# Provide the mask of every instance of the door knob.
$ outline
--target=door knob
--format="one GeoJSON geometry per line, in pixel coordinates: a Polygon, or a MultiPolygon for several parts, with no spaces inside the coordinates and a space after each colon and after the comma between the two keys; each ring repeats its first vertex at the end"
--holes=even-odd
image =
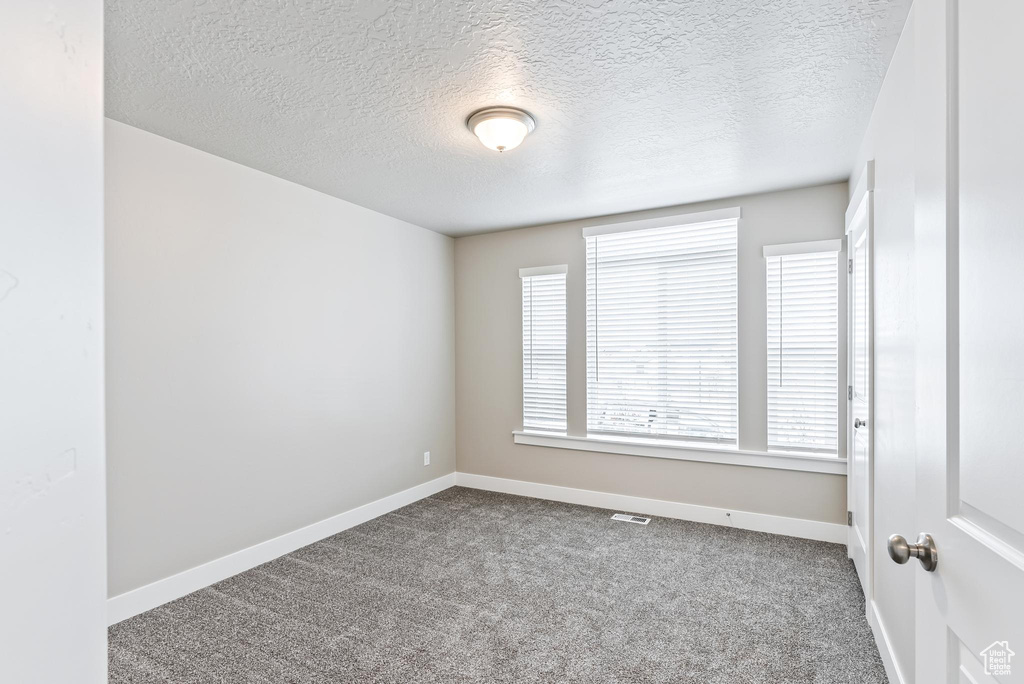
{"type": "Polygon", "coordinates": [[[857,418],[854,422],[854,428],[856,429],[861,427],[865,427],[867,426],[867,422],[868,421],[857,418]]]}
{"type": "Polygon", "coordinates": [[[938,557],[937,549],[931,534],[920,533],[916,544],[909,544],[903,536],[897,534],[889,537],[887,546],[890,557],[898,564],[906,564],[912,556],[918,558],[926,571],[931,572],[936,569],[938,557]]]}

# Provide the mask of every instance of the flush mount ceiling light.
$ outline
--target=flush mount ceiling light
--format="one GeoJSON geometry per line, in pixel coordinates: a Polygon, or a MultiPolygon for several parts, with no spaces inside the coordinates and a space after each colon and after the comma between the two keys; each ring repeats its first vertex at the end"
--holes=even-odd
{"type": "Polygon", "coordinates": [[[508,107],[489,107],[473,113],[467,120],[467,127],[480,139],[481,143],[490,149],[501,152],[513,149],[518,146],[529,133],[533,131],[536,126],[536,121],[528,112],[519,109],[508,107]]]}

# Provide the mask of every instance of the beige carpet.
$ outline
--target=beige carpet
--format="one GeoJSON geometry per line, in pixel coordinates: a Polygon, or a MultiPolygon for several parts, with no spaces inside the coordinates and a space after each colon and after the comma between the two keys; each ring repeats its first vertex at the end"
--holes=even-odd
{"type": "Polygon", "coordinates": [[[874,683],[887,681],[864,615],[864,602],[842,546],[660,518],[645,526],[611,521],[609,511],[455,487],[110,628],[110,681],[195,683],[514,682],[874,683]]]}

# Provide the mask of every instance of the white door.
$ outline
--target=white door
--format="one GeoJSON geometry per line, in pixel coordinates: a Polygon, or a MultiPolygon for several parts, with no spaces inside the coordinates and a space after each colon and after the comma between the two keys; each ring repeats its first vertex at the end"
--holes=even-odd
{"type": "Polygon", "coordinates": [[[849,531],[848,536],[848,553],[854,563],[869,606],[872,595],[872,515],[873,490],[871,416],[872,398],[872,300],[871,277],[871,233],[873,193],[873,170],[870,163],[864,172],[847,213],[848,264],[848,393],[847,430],[849,531]]]}
{"type": "Polygon", "coordinates": [[[917,677],[922,684],[954,682],[1024,682],[1024,267],[1024,116],[1024,39],[1024,4],[1018,0],[938,0],[915,4],[919,112],[915,204],[915,243],[919,300],[917,347],[918,456],[917,475],[918,529],[878,531],[882,534],[932,534],[938,551],[937,568],[928,573],[912,558],[905,569],[916,574],[917,677]]]}

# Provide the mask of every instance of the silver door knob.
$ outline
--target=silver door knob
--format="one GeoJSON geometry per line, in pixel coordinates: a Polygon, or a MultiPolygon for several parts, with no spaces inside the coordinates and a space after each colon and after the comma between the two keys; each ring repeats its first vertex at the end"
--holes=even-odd
{"type": "Polygon", "coordinates": [[[897,534],[889,537],[887,546],[890,557],[898,564],[906,564],[912,557],[918,559],[926,571],[931,572],[936,569],[938,558],[937,548],[930,534],[920,533],[916,544],[909,544],[903,536],[897,534]]]}
{"type": "Polygon", "coordinates": [[[855,429],[867,426],[867,422],[868,421],[857,418],[854,422],[854,427],[855,429]]]}

